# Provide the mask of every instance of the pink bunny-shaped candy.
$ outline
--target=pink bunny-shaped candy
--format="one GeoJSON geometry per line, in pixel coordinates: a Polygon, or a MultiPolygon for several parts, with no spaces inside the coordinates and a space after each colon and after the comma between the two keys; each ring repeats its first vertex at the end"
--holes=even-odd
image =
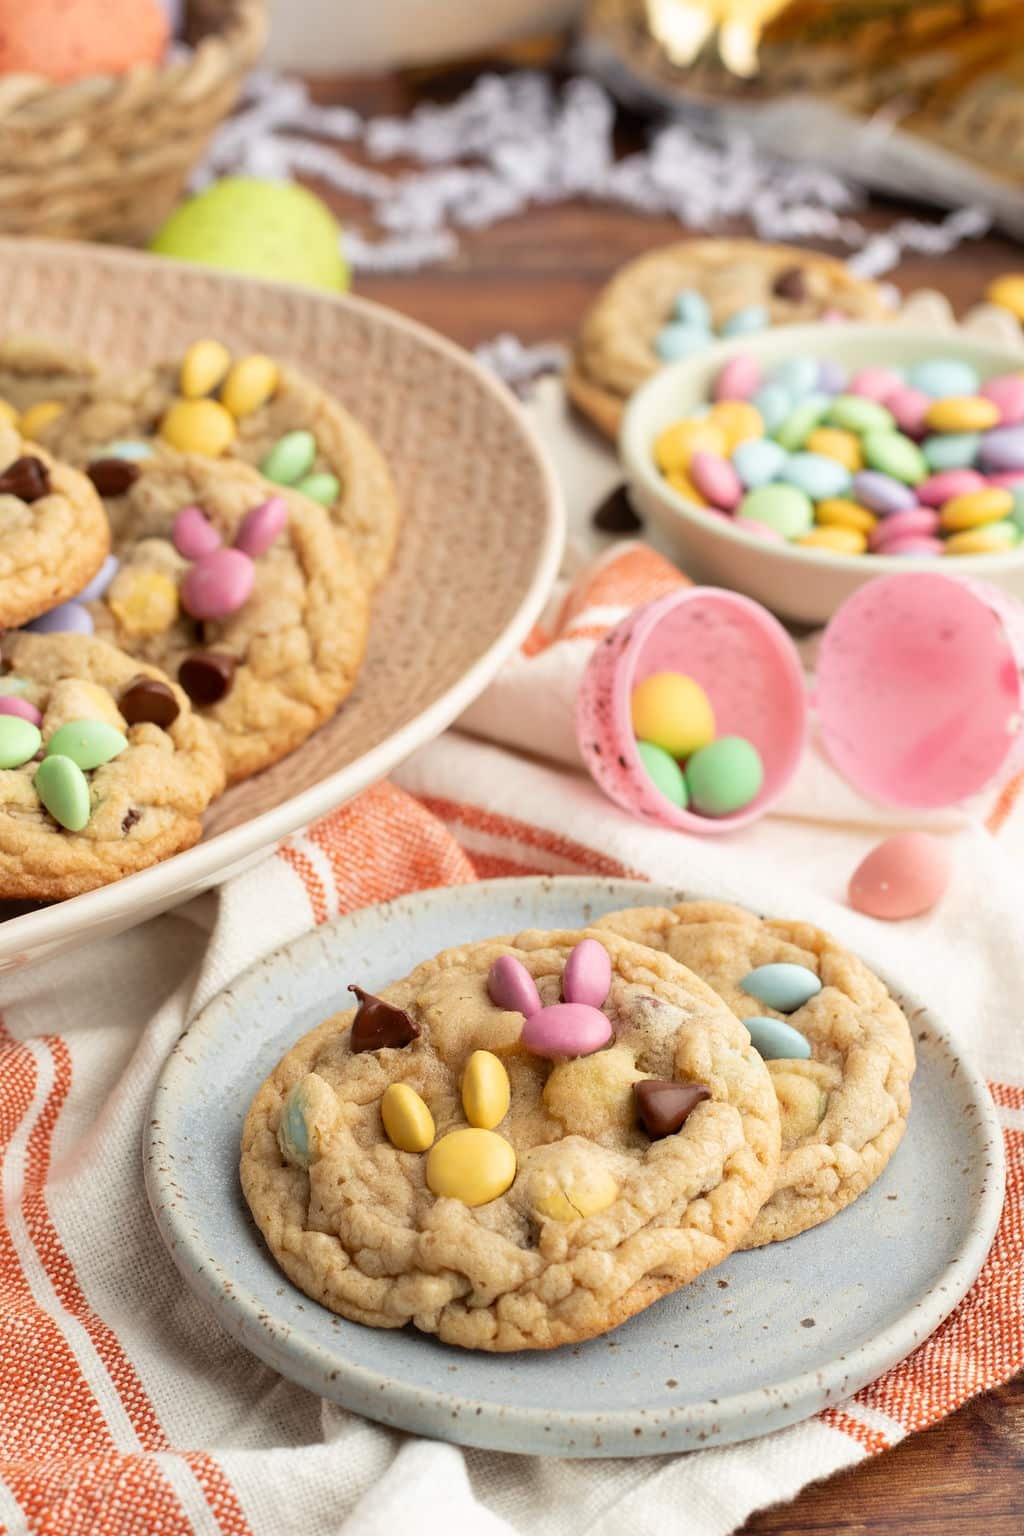
{"type": "Polygon", "coordinates": [[[525,1022],[521,1037],[523,1045],[532,1053],[545,1057],[573,1057],[589,1054],[606,1045],[612,1034],[611,1022],[601,1010],[611,985],[611,963],[607,950],[595,939],[583,939],[571,952],[563,974],[563,1002],[543,1007],[534,980],[520,961],[511,956],[501,956],[491,967],[488,979],[489,996],[498,1007],[524,1013],[525,1022]]]}

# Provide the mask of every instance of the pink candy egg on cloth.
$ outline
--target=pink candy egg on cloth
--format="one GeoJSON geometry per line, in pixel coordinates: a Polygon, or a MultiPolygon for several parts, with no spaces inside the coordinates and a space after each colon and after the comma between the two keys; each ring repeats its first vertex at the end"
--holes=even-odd
{"type": "Polygon", "coordinates": [[[900,833],[881,842],[862,860],[850,880],[848,896],[851,907],[870,916],[891,921],[907,919],[928,912],[940,901],[948,886],[951,875],[951,859],[943,841],[924,833],[900,833]]]}
{"type": "Polygon", "coordinates": [[[191,616],[200,619],[213,619],[225,617],[239,609],[251,594],[255,577],[254,565],[248,556],[238,549],[219,548],[197,560],[185,575],[180,588],[182,605],[191,616]]]}

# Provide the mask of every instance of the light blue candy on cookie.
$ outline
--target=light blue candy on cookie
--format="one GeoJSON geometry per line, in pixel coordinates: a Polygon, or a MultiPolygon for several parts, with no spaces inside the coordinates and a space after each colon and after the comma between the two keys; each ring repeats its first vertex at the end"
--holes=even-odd
{"type": "Polygon", "coordinates": [[[795,1059],[809,1059],[812,1049],[806,1037],[785,1021],[765,1016],[753,1016],[742,1020],[751,1037],[751,1042],[755,1049],[764,1060],[795,1059]]]}
{"type": "Polygon", "coordinates": [[[709,307],[704,295],[697,290],[687,289],[678,293],[675,304],[675,314],[676,320],[694,329],[711,332],[711,316],[709,307]]]}
{"type": "Polygon", "coordinates": [[[769,314],[763,306],[753,305],[743,307],[732,314],[719,326],[718,333],[721,338],[728,338],[760,332],[768,328],[770,321],[769,314]]]}
{"type": "Polygon", "coordinates": [[[655,351],[662,362],[673,362],[692,356],[708,347],[711,335],[707,331],[683,322],[672,322],[665,326],[658,332],[655,342],[655,351]]]}
{"type": "Polygon", "coordinates": [[[782,1013],[790,1013],[801,1007],[821,991],[822,985],[818,976],[806,967],[794,963],[780,962],[757,967],[747,974],[739,984],[743,991],[782,1013]]]}

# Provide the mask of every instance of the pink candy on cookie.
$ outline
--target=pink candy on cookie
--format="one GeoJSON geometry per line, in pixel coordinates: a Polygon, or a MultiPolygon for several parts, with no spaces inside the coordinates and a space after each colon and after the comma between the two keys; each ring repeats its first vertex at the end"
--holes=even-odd
{"type": "Polygon", "coordinates": [[[189,505],[181,509],[175,518],[172,530],[172,541],[179,554],[185,559],[196,560],[218,549],[222,542],[221,537],[200,507],[189,505]]]}
{"type": "Polygon", "coordinates": [[[219,548],[195,561],[183,579],[181,586],[181,603],[192,617],[202,619],[222,618],[238,610],[246,601],[252,592],[255,576],[254,566],[248,555],[239,549],[219,548]]]}
{"type": "Polygon", "coordinates": [[[521,1036],[522,1045],[533,1054],[545,1057],[573,1057],[590,1054],[607,1044],[612,1034],[611,1022],[599,1007],[605,1001],[611,982],[611,962],[606,950],[597,940],[580,941],[569,956],[563,975],[564,1002],[542,1007],[534,980],[519,960],[511,956],[502,956],[492,965],[488,978],[488,991],[492,1001],[500,1008],[523,1012],[525,1021],[521,1036]]]}
{"type": "Polygon", "coordinates": [[[235,548],[254,558],[266,552],[285,528],[288,518],[287,505],[281,496],[274,496],[246,513],[235,537],[235,548]]]}

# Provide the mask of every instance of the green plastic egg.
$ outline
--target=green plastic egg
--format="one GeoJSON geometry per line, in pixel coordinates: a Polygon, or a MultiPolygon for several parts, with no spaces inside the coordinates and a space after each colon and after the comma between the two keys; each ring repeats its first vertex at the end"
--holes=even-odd
{"type": "Polygon", "coordinates": [[[233,176],[221,180],[181,205],[166,220],[149,246],[156,253],[241,273],[336,291],[349,287],[349,271],[341,250],[341,230],[332,213],[318,197],[300,185],[233,176]]]}
{"type": "Polygon", "coordinates": [[[742,809],[753,801],[760,791],[763,781],[763,766],[757,749],[747,739],[737,736],[723,736],[694,754],[687,764],[685,778],[692,810],[711,817],[727,816],[742,809]]]}

